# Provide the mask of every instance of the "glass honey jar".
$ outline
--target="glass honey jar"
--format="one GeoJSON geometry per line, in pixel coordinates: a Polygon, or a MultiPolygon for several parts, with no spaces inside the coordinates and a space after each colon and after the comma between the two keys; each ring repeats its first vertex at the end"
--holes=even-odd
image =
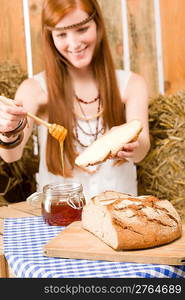
{"type": "Polygon", "coordinates": [[[41,207],[42,215],[46,224],[60,226],[66,226],[75,221],[81,220],[82,209],[85,204],[85,198],[84,198],[82,185],[78,183],[66,183],[64,184],[49,184],[44,186],[42,192],[37,192],[33,194],[27,198],[28,203],[32,205],[38,204],[40,201],[41,207]]]}

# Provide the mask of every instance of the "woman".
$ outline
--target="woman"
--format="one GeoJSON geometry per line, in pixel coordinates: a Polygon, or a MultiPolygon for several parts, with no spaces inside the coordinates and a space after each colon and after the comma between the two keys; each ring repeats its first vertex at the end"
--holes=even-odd
{"type": "Polygon", "coordinates": [[[87,199],[100,192],[107,190],[113,190],[126,193],[137,194],[136,163],[142,160],[148,152],[150,144],[149,140],[148,117],[148,98],[146,84],[142,77],[134,73],[121,70],[115,70],[111,56],[102,15],[97,0],[44,0],[42,18],[43,46],[45,65],[45,72],[37,74],[34,78],[25,80],[18,89],[15,98],[16,107],[9,107],[0,103],[0,119],[1,143],[6,149],[0,149],[0,155],[7,162],[12,162],[21,158],[24,147],[32,131],[34,120],[28,119],[29,127],[25,126],[25,117],[27,111],[38,115],[49,122],[63,125],[69,131],[64,144],[65,177],[60,162],[60,150],[58,142],[51,136],[43,126],[39,126],[38,133],[40,152],[40,165],[38,177],[38,191],[47,183],[58,182],[77,181],[83,185],[84,193],[87,199]],[[108,129],[133,119],[139,119],[143,125],[143,129],[137,141],[129,143],[116,155],[119,161],[109,160],[101,165],[83,170],[79,169],[74,163],[76,156],[108,129]],[[13,130],[13,134],[7,133],[13,130]],[[22,133],[24,130],[24,138],[22,133]]]}

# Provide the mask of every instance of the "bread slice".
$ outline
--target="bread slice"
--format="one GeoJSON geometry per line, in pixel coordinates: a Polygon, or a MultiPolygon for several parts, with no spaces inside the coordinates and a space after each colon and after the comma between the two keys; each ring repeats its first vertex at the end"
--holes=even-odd
{"type": "Polygon", "coordinates": [[[142,129],[142,126],[140,121],[136,120],[133,120],[129,122],[119,126],[114,127],[105,134],[99,138],[88,147],[76,158],[75,163],[77,165],[81,167],[86,167],[88,166],[97,164],[102,162],[109,158],[113,157],[122,149],[125,144],[134,140],[137,139],[138,136],[142,129]]]}
{"type": "Polygon", "coordinates": [[[143,196],[135,197],[121,193],[119,193],[112,191],[107,191],[94,197],[84,206],[82,214],[82,227],[95,235],[115,250],[130,249],[142,249],[156,246],[168,243],[180,237],[182,233],[182,226],[180,218],[177,212],[171,203],[167,200],[160,200],[153,196],[143,196]]]}

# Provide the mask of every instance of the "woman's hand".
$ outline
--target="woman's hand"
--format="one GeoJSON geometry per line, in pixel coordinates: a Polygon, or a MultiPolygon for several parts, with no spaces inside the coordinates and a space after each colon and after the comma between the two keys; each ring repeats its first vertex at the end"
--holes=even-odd
{"type": "Polygon", "coordinates": [[[8,132],[13,130],[17,128],[19,123],[22,119],[26,117],[26,113],[24,110],[20,101],[15,100],[12,102],[16,105],[13,106],[7,105],[3,103],[0,102],[0,132],[8,132]]]}
{"type": "Polygon", "coordinates": [[[118,152],[115,158],[120,160],[124,160],[124,159],[129,161],[130,159],[131,161],[134,156],[134,153],[137,148],[139,147],[139,142],[137,141],[133,141],[135,142],[132,142],[125,144],[121,151],[118,152]]]}

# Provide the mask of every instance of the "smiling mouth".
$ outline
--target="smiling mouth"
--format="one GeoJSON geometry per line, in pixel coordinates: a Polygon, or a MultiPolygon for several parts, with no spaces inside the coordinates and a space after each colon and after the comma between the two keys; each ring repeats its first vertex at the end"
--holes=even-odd
{"type": "Polygon", "coordinates": [[[69,51],[69,53],[76,55],[83,53],[87,48],[87,47],[84,48],[78,51],[69,51]]]}

